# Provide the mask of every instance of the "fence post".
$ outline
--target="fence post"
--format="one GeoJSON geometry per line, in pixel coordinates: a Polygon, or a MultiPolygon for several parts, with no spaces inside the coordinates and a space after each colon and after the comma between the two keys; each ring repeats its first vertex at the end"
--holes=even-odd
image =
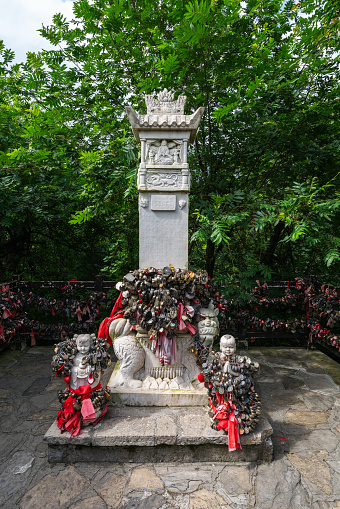
{"type": "Polygon", "coordinates": [[[246,328],[245,324],[240,321],[238,325],[238,337],[239,341],[244,341],[246,337],[246,328]]]}
{"type": "Polygon", "coordinates": [[[97,275],[95,279],[94,286],[95,292],[102,292],[103,290],[103,279],[101,275],[97,275]]]}
{"type": "Polygon", "coordinates": [[[11,280],[10,285],[12,285],[11,288],[18,288],[17,282],[18,284],[21,280],[21,275],[13,275],[11,280]]]}

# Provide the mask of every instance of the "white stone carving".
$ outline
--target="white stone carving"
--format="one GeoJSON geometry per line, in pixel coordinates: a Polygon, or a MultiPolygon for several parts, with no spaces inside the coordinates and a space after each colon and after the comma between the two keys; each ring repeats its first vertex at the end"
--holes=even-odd
{"type": "Polygon", "coordinates": [[[180,156],[181,150],[177,145],[176,147],[172,149],[173,161],[174,164],[179,164],[180,162],[180,156]]]}
{"type": "Polygon", "coordinates": [[[147,172],[146,182],[148,186],[153,186],[157,187],[166,188],[176,187],[180,189],[182,182],[182,177],[180,174],[162,173],[161,172],[157,173],[151,173],[147,172]]]}
{"type": "Polygon", "coordinates": [[[148,199],[141,197],[139,199],[139,203],[141,207],[145,208],[148,207],[149,202],[148,199]]]}
{"type": "Polygon", "coordinates": [[[178,204],[180,199],[189,204],[188,195],[190,188],[190,174],[187,160],[188,146],[195,141],[200,122],[204,112],[204,107],[198,108],[191,116],[184,113],[186,97],[181,94],[176,100],[172,91],[164,90],[157,95],[152,94],[145,97],[147,112],[142,115],[129,106],[125,108],[136,140],[141,143],[141,157],[137,179],[137,186],[141,196],[150,198],[150,192],[168,192],[176,195],[176,207],[169,209],[160,214],[156,213],[149,207],[139,206],[139,267],[144,268],[150,266],[161,267],[171,264],[177,268],[188,268],[188,223],[189,207],[183,204],[182,211],[178,204]]]}
{"type": "Polygon", "coordinates": [[[181,153],[183,140],[172,140],[168,141],[163,139],[164,140],[148,140],[146,145],[145,158],[145,162],[149,165],[165,165],[182,164],[181,153]]]}
{"type": "Polygon", "coordinates": [[[161,390],[178,389],[191,391],[200,386],[196,377],[200,371],[196,363],[196,356],[189,350],[189,346],[192,341],[190,334],[179,333],[176,338],[177,350],[177,361],[172,365],[160,365],[159,361],[151,347],[152,343],[147,332],[140,329],[136,331],[131,329],[131,325],[128,320],[122,318],[112,321],[109,330],[109,334],[112,339],[115,353],[120,362],[119,368],[114,371],[109,382],[110,388],[128,388],[148,391],[152,389],[161,390]]]}
{"type": "Polygon", "coordinates": [[[200,339],[203,344],[210,347],[219,333],[219,323],[217,317],[219,309],[214,307],[211,302],[207,308],[201,308],[200,311],[201,319],[198,323],[198,330],[200,339]]]}
{"type": "Polygon", "coordinates": [[[159,115],[163,115],[167,113],[172,114],[179,115],[183,115],[186,101],[186,96],[180,95],[176,101],[174,99],[174,94],[166,89],[165,89],[159,93],[157,99],[151,95],[146,95],[145,100],[147,108],[147,114],[159,115]]]}
{"type": "MultiPolygon", "coordinates": [[[[86,355],[89,351],[92,345],[92,341],[95,337],[95,335],[86,334],[74,335],[75,340],[76,338],[77,353],[73,361],[73,364],[71,370],[71,376],[70,387],[73,389],[77,389],[82,386],[86,385],[89,376],[92,370],[88,362],[86,355]]],[[[96,381],[95,385],[99,384],[100,378],[100,374],[96,381]]]]}
{"type": "Polygon", "coordinates": [[[186,205],[187,204],[186,200],[179,200],[179,203],[178,201],[180,209],[183,209],[186,205]]]}
{"type": "Polygon", "coordinates": [[[113,342],[114,351],[120,363],[119,368],[111,378],[110,385],[112,387],[137,388],[142,386],[142,381],[134,379],[134,375],[144,366],[145,358],[145,353],[143,348],[136,340],[136,332],[132,330],[129,321],[123,318],[119,318],[112,322],[109,329],[109,334],[113,342]]]}
{"type": "Polygon", "coordinates": [[[148,151],[148,160],[149,164],[154,165],[155,163],[155,158],[157,154],[157,151],[155,146],[151,146],[148,151]]]}
{"type": "Polygon", "coordinates": [[[191,115],[184,115],[184,109],[186,100],[186,96],[180,95],[175,102],[173,93],[169,92],[165,89],[164,91],[159,93],[158,98],[148,94],[145,98],[147,109],[147,114],[138,114],[130,105],[125,108],[130,121],[132,129],[137,141],[142,141],[143,136],[139,132],[148,130],[157,131],[165,131],[169,132],[169,128],[176,132],[186,132],[190,143],[194,142],[200,122],[204,112],[204,107],[199,108],[191,115]]]}
{"type": "Polygon", "coordinates": [[[166,140],[162,140],[161,144],[159,147],[155,156],[155,163],[158,164],[164,164],[166,165],[173,164],[173,157],[171,156],[169,148],[167,143],[166,140]]]}

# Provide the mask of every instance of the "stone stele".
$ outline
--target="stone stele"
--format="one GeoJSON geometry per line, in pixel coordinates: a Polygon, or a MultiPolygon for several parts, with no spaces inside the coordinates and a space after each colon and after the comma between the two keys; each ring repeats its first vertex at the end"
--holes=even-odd
{"type": "Polygon", "coordinates": [[[158,99],[150,94],[145,97],[147,109],[147,114],[139,114],[129,105],[126,109],[136,140],[141,143],[141,160],[138,173],[139,207],[139,268],[153,267],[160,268],[171,264],[176,268],[186,269],[188,265],[188,218],[189,206],[190,174],[187,159],[188,145],[194,142],[202,116],[204,112],[204,107],[200,107],[191,115],[184,115],[186,96],[181,95],[174,101],[174,94],[166,90],[158,93],[158,99]]]}

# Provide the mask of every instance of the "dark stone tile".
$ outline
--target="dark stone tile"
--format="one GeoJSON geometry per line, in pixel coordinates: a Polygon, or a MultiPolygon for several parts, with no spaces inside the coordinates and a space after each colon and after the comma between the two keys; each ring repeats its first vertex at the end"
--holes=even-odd
{"type": "Polygon", "coordinates": [[[303,379],[295,377],[288,376],[284,376],[282,380],[284,388],[287,390],[296,389],[305,385],[305,381],[303,379]]]}
{"type": "Polygon", "coordinates": [[[121,509],[154,509],[160,507],[166,503],[167,501],[163,496],[156,494],[155,494],[143,499],[134,499],[125,504],[121,509]]]}
{"type": "Polygon", "coordinates": [[[35,379],[31,386],[26,389],[23,393],[22,395],[25,396],[34,396],[44,391],[45,389],[49,384],[51,379],[51,375],[47,375],[45,376],[39,377],[35,379]]]}

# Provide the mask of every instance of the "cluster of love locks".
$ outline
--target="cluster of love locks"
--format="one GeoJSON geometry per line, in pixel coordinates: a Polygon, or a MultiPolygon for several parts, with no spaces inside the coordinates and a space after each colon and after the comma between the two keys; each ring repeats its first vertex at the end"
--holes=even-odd
{"type": "MultiPolygon", "coordinates": [[[[257,285],[250,293],[250,298],[242,306],[234,303],[233,299],[226,299],[222,292],[223,288],[219,287],[209,279],[202,281],[201,285],[207,296],[219,310],[220,329],[232,332],[239,331],[240,324],[247,331],[305,332],[310,342],[317,341],[333,347],[335,351],[340,352],[340,288],[328,285],[320,285],[314,279],[300,277],[291,282],[286,282],[284,295],[271,298],[269,285],[257,281],[257,285]],[[294,318],[278,318],[274,315],[288,315],[287,310],[294,314],[294,318]]],[[[0,287],[0,341],[9,342],[22,331],[31,335],[31,345],[35,344],[37,334],[57,338],[71,337],[75,334],[97,332],[99,324],[116,299],[108,297],[105,293],[91,293],[87,299],[76,299],[72,294],[72,285],[68,285],[60,299],[39,296],[29,291],[7,285],[0,287]],[[50,318],[45,322],[31,319],[30,313],[32,309],[50,318]]],[[[155,295],[155,308],[159,297],[160,308],[162,301],[161,296],[155,295]]],[[[151,316],[145,316],[146,322],[153,319],[151,310],[151,316]]],[[[203,278],[203,272],[198,272],[197,277],[203,278]]],[[[141,280],[141,286],[148,283],[141,280]]],[[[156,319],[162,315],[161,309],[156,319]]]]}
{"type": "Polygon", "coordinates": [[[304,278],[300,277],[291,282],[286,282],[285,295],[278,297],[269,297],[270,289],[266,283],[262,284],[257,280],[258,286],[253,289],[251,298],[245,305],[237,307],[224,302],[224,307],[230,311],[225,314],[226,323],[224,328],[228,330],[236,330],[240,323],[247,331],[268,331],[277,332],[282,331],[294,333],[299,332],[306,332],[311,343],[316,342],[331,346],[336,351],[340,352],[340,288],[330,285],[320,284],[313,278],[304,278]],[[289,319],[265,317],[264,313],[268,310],[278,310],[282,316],[281,310],[287,310],[294,307],[294,314],[302,314],[303,316],[296,317],[289,319]],[[262,317],[255,315],[261,309],[262,317]]]}
{"type": "Polygon", "coordinates": [[[28,333],[31,338],[31,347],[36,343],[36,337],[40,335],[44,337],[51,336],[62,340],[66,337],[71,337],[75,334],[96,332],[101,318],[100,314],[111,308],[115,299],[111,299],[104,293],[92,292],[87,299],[78,299],[71,296],[69,292],[64,292],[69,294],[63,299],[58,299],[40,296],[32,292],[16,288],[12,289],[10,285],[3,285],[0,289],[0,339],[7,344],[20,333],[28,333]],[[44,321],[35,320],[29,315],[32,310],[40,316],[47,317],[44,321]]]}

